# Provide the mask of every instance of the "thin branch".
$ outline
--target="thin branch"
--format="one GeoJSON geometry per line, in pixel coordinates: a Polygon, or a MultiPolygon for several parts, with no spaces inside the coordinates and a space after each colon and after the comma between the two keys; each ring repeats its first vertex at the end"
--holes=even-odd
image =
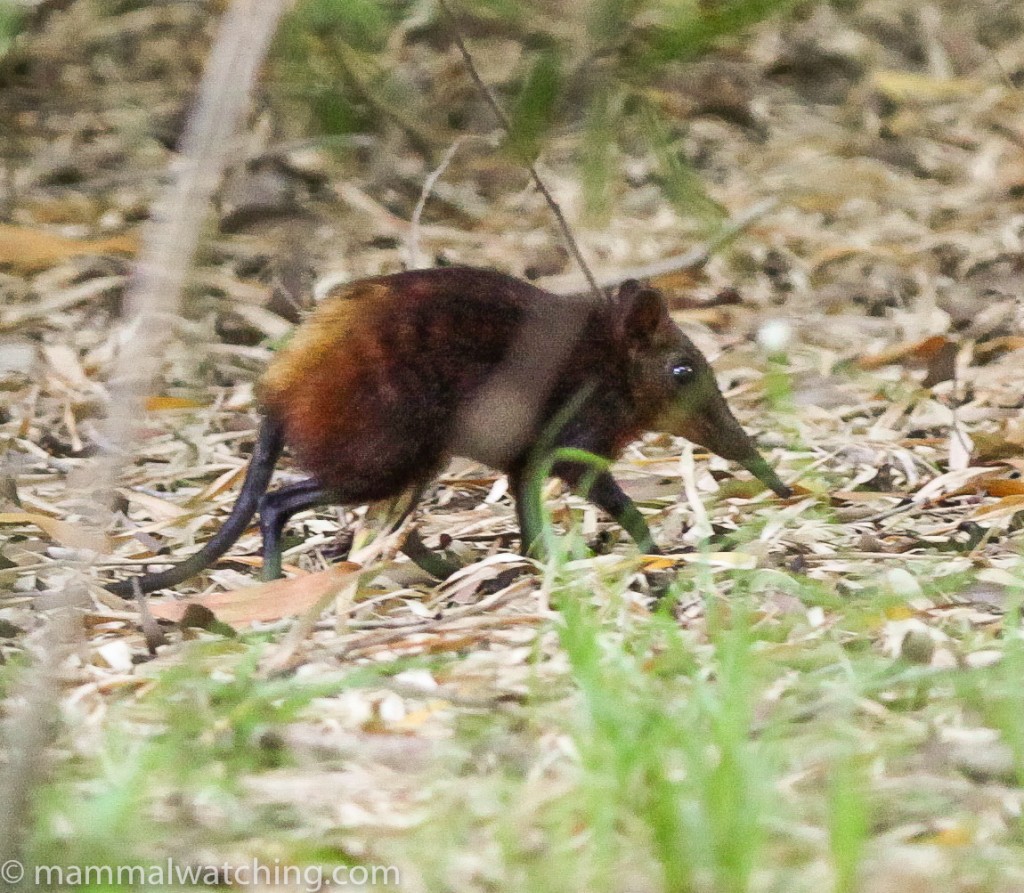
{"type": "MultiPolygon", "coordinates": [[[[525,158],[521,161],[527,168],[536,186],[541,193],[555,217],[563,235],[563,239],[586,278],[591,291],[600,303],[608,300],[607,296],[602,292],[585,259],[559,206],[541,178],[534,164],[525,158]]],[[[483,80],[466,45],[456,19],[447,0],[438,0],[439,5],[449,22],[453,38],[466,66],[472,80],[507,135],[511,136],[511,124],[507,116],[497,102],[492,92],[483,80]]]]}
{"type": "Polygon", "coordinates": [[[439,164],[427,177],[424,182],[421,194],[412,214],[407,239],[407,263],[410,268],[414,268],[418,265],[419,249],[420,220],[427,201],[437,182],[450,164],[458,150],[468,137],[460,136],[452,144],[444,154],[439,164]]]}
{"type": "MultiPolygon", "coordinates": [[[[628,279],[647,280],[686,270],[698,270],[704,267],[715,254],[747,230],[759,219],[774,209],[779,203],[777,198],[772,197],[756,203],[727,222],[708,242],[689,249],[685,252],[644,265],[619,270],[614,273],[602,276],[599,281],[603,287],[613,289],[628,279]]],[[[557,293],[578,296],[583,292],[570,289],[577,274],[563,274],[542,279],[537,283],[557,293]]]]}

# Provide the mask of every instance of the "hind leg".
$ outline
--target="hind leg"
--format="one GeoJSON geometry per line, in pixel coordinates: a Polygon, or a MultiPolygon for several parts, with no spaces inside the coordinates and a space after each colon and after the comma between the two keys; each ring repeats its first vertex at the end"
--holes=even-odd
{"type": "Polygon", "coordinates": [[[332,491],[323,487],[315,480],[311,478],[265,493],[259,504],[259,520],[263,543],[263,580],[279,579],[282,575],[281,539],[285,525],[292,516],[301,511],[337,501],[332,491]]]}
{"type": "MultiPolygon", "coordinates": [[[[463,566],[459,562],[449,560],[426,546],[423,542],[415,528],[411,528],[400,549],[412,562],[429,574],[442,580],[446,579],[463,566]]],[[[428,488],[435,475],[433,470],[414,481],[405,490],[402,497],[406,501],[396,519],[386,528],[390,534],[396,531],[413,512],[428,488]]]]}
{"type": "Polygon", "coordinates": [[[401,498],[405,499],[406,503],[397,517],[388,527],[388,532],[395,532],[415,510],[431,482],[434,475],[430,475],[417,480],[404,490],[401,498]]]}

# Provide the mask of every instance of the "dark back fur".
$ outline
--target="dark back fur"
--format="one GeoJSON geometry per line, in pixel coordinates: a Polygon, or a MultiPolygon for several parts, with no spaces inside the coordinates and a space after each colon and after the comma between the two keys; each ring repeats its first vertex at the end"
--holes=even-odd
{"type": "Polygon", "coordinates": [[[532,314],[543,314],[542,336],[552,343],[536,345],[538,356],[573,339],[544,395],[532,394],[541,404],[535,427],[542,427],[588,381],[598,382],[587,421],[594,434],[590,448],[611,455],[637,434],[637,415],[629,404],[625,355],[617,337],[611,307],[564,299],[507,275],[471,267],[408,272],[360,281],[325,299],[271,366],[260,389],[264,410],[283,421],[286,441],[301,465],[338,493],[339,501],[357,503],[393,496],[412,483],[430,477],[445,460],[456,437],[460,410],[498,375],[532,314]]]}

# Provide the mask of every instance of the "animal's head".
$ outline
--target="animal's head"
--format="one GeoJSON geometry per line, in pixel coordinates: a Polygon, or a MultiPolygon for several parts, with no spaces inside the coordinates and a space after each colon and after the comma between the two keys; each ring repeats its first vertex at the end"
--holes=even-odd
{"type": "Polygon", "coordinates": [[[766,462],[732,413],[718,387],[711,367],[701,352],[670,318],[664,299],[660,292],[630,279],[620,287],[617,299],[618,334],[628,353],[630,386],[634,403],[642,412],[644,427],[685,437],[721,456],[745,467],[767,486],[782,497],[792,493],[766,462]]]}

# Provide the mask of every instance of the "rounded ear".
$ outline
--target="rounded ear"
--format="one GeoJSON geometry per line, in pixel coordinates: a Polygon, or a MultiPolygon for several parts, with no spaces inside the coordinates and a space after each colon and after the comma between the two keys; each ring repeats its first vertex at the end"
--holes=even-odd
{"type": "Polygon", "coordinates": [[[663,296],[658,290],[643,285],[635,280],[627,280],[620,286],[617,298],[620,330],[627,340],[638,342],[649,342],[662,321],[667,315],[667,309],[663,296]]]}

